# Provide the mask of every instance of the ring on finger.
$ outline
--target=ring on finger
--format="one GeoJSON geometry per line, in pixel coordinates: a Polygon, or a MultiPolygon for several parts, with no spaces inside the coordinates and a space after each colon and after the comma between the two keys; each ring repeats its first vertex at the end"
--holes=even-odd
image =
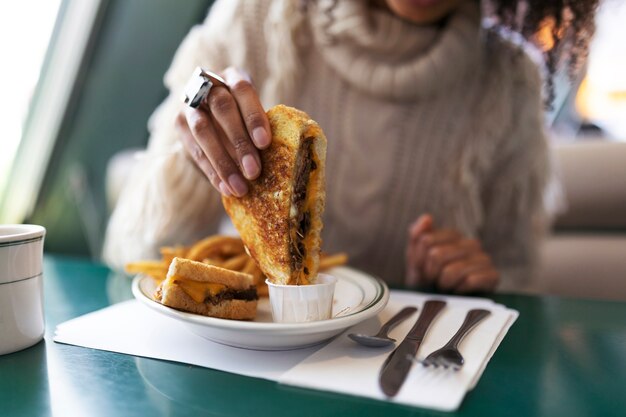
{"type": "Polygon", "coordinates": [[[213,86],[222,86],[228,88],[228,87],[224,79],[215,73],[200,67],[196,67],[194,70],[185,87],[183,101],[189,106],[196,109],[205,100],[213,86]]]}

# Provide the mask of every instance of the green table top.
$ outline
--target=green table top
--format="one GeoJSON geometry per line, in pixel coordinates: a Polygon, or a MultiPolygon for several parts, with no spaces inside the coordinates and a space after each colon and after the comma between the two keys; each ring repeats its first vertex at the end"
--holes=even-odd
{"type": "Polygon", "coordinates": [[[128,416],[245,415],[264,416],[297,415],[310,416],[350,415],[365,416],[384,415],[413,416],[626,416],[626,303],[496,294],[495,300],[519,311],[520,316],[494,355],[476,388],[467,395],[459,411],[455,413],[443,413],[361,398],[282,386],[274,382],[235,375],[204,368],[54,343],[52,339],[56,324],[131,297],[129,279],[110,273],[106,267],[85,260],[46,255],[44,262],[46,325],[45,340],[31,348],[0,357],[0,416],[128,416]]]}

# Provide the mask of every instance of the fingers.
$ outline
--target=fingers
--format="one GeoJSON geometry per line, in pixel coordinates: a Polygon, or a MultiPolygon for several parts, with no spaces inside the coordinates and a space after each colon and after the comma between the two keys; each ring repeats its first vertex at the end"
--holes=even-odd
{"type": "Polygon", "coordinates": [[[215,85],[199,109],[187,108],[177,119],[181,140],[186,150],[198,167],[209,179],[213,185],[224,194],[240,197],[246,194],[249,188],[246,180],[257,179],[261,172],[261,160],[258,150],[266,148],[271,144],[271,138],[269,122],[256,92],[248,76],[242,71],[231,68],[224,72],[225,80],[228,88],[222,85],[215,85]]]}
{"type": "MultiPolygon", "coordinates": [[[[454,243],[461,239],[462,237],[456,230],[446,229],[436,230],[433,232],[425,233],[421,235],[415,247],[414,260],[416,268],[423,271],[426,263],[427,256],[431,248],[442,245],[454,243]]],[[[432,284],[434,277],[424,275],[420,277],[421,283],[426,284],[432,284]]]]}
{"type": "Polygon", "coordinates": [[[181,141],[187,153],[201,171],[210,181],[213,186],[227,196],[232,196],[230,190],[222,181],[213,168],[210,162],[207,158],[202,149],[197,143],[188,125],[184,114],[180,113],[177,118],[176,125],[179,131],[181,141]]]}
{"type": "Polygon", "coordinates": [[[409,233],[411,240],[416,242],[423,233],[432,231],[434,224],[434,220],[431,214],[423,214],[409,227],[409,233]]]}
{"type": "Polygon", "coordinates": [[[435,229],[432,215],[422,215],[409,227],[409,242],[407,246],[407,276],[408,284],[419,284],[424,287],[430,287],[434,286],[443,291],[464,293],[493,291],[499,282],[499,274],[493,264],[489,255],[484,252],[478,239],[465,239],[458,231],[451,229],[435,229]]]}
{"type": "Polygon", "coordinates": [[[459,259],[465,258],[481,250],[480,243],[475,239],[462,239],[456,242],[447,244],[435,245],[428,250],[424,264],[423,270],[425,277],[429,280],[435,280],[441,273],[443,268],[449,263],[459,259]]]}
{"type": "Polygon", "coordinates": [[[494,268],[487,268],[469,274],[458,286],[455,291],[457,293],[488,292],[494,291],[500,279],[498,271],[494,268]]]}
{"type": "Polygon", "coordinates": [[[483,270],[492,269],[493,267],[489,257],[483,253],[479,253],[470,257],[458,260],[447,264],[443,269],[441,275],[437,281],[437,285],[440,290],[449,292],[454,291],[458,288],[465,278],[474,273],[478,273],[483,270]]]}
{"type": "Polygon", "coordinates": [[[224,73],[225,80],[228,85],[233,96],[236,101],[248,132],[249,136],[258,149],[265,149],[271,144],[270,125],[257,93],[251,82],[250,77],[245,72],[231,67],[226,69],[224,73]]]}
{"type": "Polygon", "coordinates": [[[428,254],[424,270],[425,279],[431,282],[436,282],[437,288],[443,291],[460,293],[475,292],[486,292],[494,290],[499,280],[499,275],[490,258],[482,249],[480,243],[474,239],[464,239],[457,243],[432,247],[428,254]]]}
{"type": "Polygon", "coordinates": [[[222,86],[217,86],[212,88],[207,99],[211,115],[224,132],[230,144],[235,151],[239,166],[247,179],[253,179],[257,178],[261,170],[260,158],[257,149],[251,141],[239,110],[237,102],[229,90],[222,86]]]}
{"type": "MultiPolygon", "coordinates": [[[[201,149],[219,178],[225,185],[218,185],[218,189],[224,193],[224,188],[227,188],[229,192],[238,197],[245,195],[248,191],[248,187],[237,166],[227,151],[223,143],[223,138],[219,135],[211,117],[204,110],[187,107],[185,111],[186,120],[192,133],[196,143],[201,149]]],[[[197,163],[204,158],[197,155],[195,148],[191,155],[197,163]]]]}

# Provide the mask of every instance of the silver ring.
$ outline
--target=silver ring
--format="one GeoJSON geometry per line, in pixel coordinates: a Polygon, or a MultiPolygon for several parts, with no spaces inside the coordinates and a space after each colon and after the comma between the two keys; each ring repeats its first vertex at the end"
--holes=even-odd
{"type": "Polygon", "coordinates": [[[221,86],[228,87],[224,79],[216,74],[200,67],[196,67],[186,85],[184,91],[183,101],[192,108],[197,108],[208,95],[210,90],[214,86],[221,86]]]}

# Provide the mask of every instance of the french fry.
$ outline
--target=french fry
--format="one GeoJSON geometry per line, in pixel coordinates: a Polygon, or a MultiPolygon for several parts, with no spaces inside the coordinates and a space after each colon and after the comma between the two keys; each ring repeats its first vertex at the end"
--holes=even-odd
{"type": "Polygon", "coordinates": [[[199,261],[204,259],[211,258],[211,252],[215,250],[216,246],[219,245],[223,238],[222,236],[211,236],[197,242],[191,246],[188,252],[186,257],[187,259],[199,261]]]}
{"type": "Polygon", "coordinates": [[[244,252],[242,239],[227,236],[213,235],[198,242],[191,247],[186,255],[186,258],[192,260],[200,261],[207,258],[212,258],[217,255],[225,257],[233,256],[244,252]]]}
{"type": "Polygon", "coordinates": [[[268,297],[269,295],[269,289],[263,280],[263,284],[262,285],[258,285],[257,283],[257,295],[260,297],[268,297]]]}
{"type": "Polygon", "coordinates": [[[248,255],[244,253],[232,257],[225,261],[222,265],[223,268],[235,271],[241,271],[246,264],[248,259],[248,255]]]}
{"type": "Polygon", "coordinates": [[[214,266],[219,267],[223,267],[224,261],[218,258],[207,258],[201,261],[203,262],[203,263],[214,266]]]}
{"type": "Polygon", "coordinates": [[[338,266],[344,265],[348,262],[348,257],[346,253],[338,253],[333,255],[321,256],[320,262],[319,269],[323,271],[338,266]]]}
{"type": "Polygon", "coordinates": [[[177,246],[173,247],[162,247],[160,250],[163,262],[169,265],[174,257],[185,258],[188,252],[188,248],[184,246],[177,246]]]}
{"type": "Polygon", "coordinates": [[[260,296],[268,296],[268,288],[265,282],[265,278],[262,272],[258,267],[253,259],[246,254],[247,260],[241,272],[249,274],[253,276],[253,281],[257,289],[257,294],[260,296]]]}
{"type": "Polygon", "coordinates": [[[264,295],[267,296],[268,294],[268,288],[266,283],[265,282],[265,276],[255,263],[255,269],[252,271],[253,281],[257,287],[257,292],[260,296],[264,295]]]}
{"type": "Polygon", "coordinates": [[[254,260],[246,254],[245,254],[247,259],[245,264],[242,269],[241,272],[246,273],[252,275],[255,270],[258,269],[254,260]]]}
{"type": "Polygon", "coordinates": [[[161,280],[165,279],[169,266],[169,264],[162,261],[141,261],[137,262],[126,264],[126,272],[130,274],[143,274],[148,275],[152,277],[157,280],[161,280]]]}
{"type": "Polygon", "coordinates": [[[239,238],[228,237],[228,239],[220,249],[219,254],[224,257],[227,258],[235,256],[242,254],[245,254],[245,250],[244,246],[243,241],[239,238]]]}
{"type": "MultiPolygon", "coordinates": [[[[218,235],[212,235],[195,243],[189,247],[181,246],[162,247],[160,251],[162,259],[158,260],[133,262],[126,265],[126,271],[130,274],[146,274],[158,281],[163,281],[166,277],[169,265],[174,257],[178,257],[202,262],[227,269],[252,275],[259,296],[268,296],[268,288],[265,282],[265,276],[256,263],[245,251],[244,245],[240,238],[218,235]]],[[[338,253],[331,255],[322,254],[319,266],[320,272],[334,267],[346,264],[349,258],[346,253],[338,253]]]]}

